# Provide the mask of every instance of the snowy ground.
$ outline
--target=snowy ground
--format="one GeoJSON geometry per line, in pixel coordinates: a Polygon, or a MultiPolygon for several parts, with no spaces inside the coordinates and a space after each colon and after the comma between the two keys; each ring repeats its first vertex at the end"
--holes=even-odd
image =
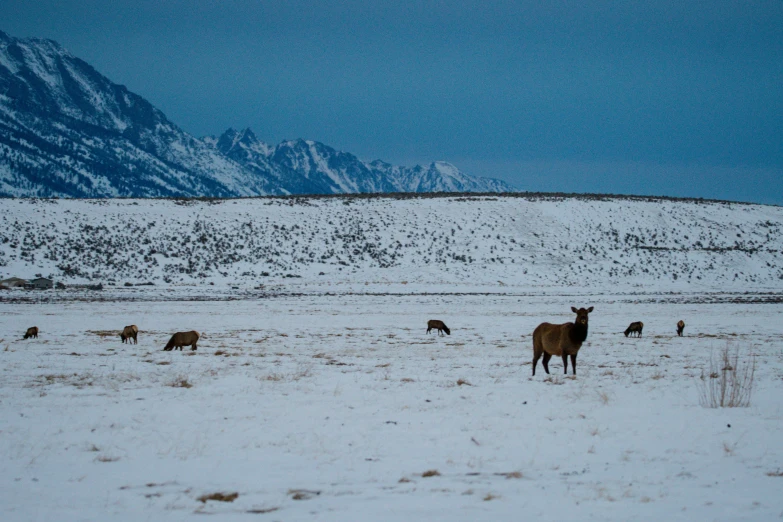
{"type": "Polygon", "coordinates": [[[216,520],[585,520],[768,520],[783,517],[783,331],[783,305],[765,295],[761,304],[751,295],[568,295],[555,291],[532,296],[499,289],[489,294],[448,295],[450,288],[432,286],[411,291],[398,284],[386,295],[311,292],[263,297],[238,292],[238,300],[211,301],[165,300],[152,289],[129,300],[0,303],[0,512],[1,520],[204,520],[204,513],[217,515],[216,520]],[[711,356],[729,342],[758,358],[755,391],[750,408],[708,409],[699,405],[698,377],[711,356]],[[588,339],[578,357],[578,378],[562,378],[562,362],[553,357],[550,378],[541,369],[531,378],[531,332],[538,323],[572,321],[571,306],[594,306],[588,339]],[[197,352],[161,352],[170,332],[192,329],[205,333],[197,352]],[[131,322],[140,326],[139,345],[120,345],[118,330],[131,322]],[[425,335],[425,322],[431,318],[443,319],[452,329],[452,336],[425,335]],[[642,339],[626,338],[620,333],[636,319],[646,323],[642,339]],[[200,496],[219,492],[239,494],[233,502],[199,501],[200,496]],[[26,327],[36,324],[42,330],[38,340],[19,341],[26,327]],[[686,338],[675,337],[676,320],[686,320],[686,338]]]}

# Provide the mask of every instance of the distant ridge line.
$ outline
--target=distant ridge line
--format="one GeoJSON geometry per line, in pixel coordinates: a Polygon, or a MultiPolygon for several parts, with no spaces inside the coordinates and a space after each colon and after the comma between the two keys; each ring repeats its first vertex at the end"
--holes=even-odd
{"type": "Polygon", "coordinates": [[[572,199],[589,201],[612,200],[643,201],[655,202],[662,201],[722,204],[754,205],[772,207],[779,207],[783,206],[771,203],[765,203],[705,198],[668,196],[612,194],[608,193],[583,193],[524,191],[512,192],[400,192],[370,193],[267,195],[228,197],[195,196],[191,197],[129,197],[123,196],[98,198],[50,197],[16,197],[0,195],[0,199],[41,200],[53,201],[64,200],[80,201],[91,200],[99,201],[122,200],[144,200],[186,202],[195,201],[213,202],[254,199],[275,200],[337,199],[393,199],[398,200],[411,199],[458,198],[512,198],[536,200],[555,199],[572,199]]]}

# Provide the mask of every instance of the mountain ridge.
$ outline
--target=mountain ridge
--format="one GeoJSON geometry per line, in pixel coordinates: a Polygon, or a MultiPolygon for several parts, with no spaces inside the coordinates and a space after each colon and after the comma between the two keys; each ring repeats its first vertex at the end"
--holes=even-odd
{"type": "Polygon", "coordinates": [[[0,197],[235,197],[269,195],[448,190],[456,188],[462,191],[509,191],[513,189],[502,181],[468,176],[456,169],[437,169],[422,167],[377,168],[351,154],[312,140],[289,140],[272,147],[258,139],[250,129],[225,131],[220,137],[196,138],[179,127],[149,101],[107,78],[53,40],[38,38],[18,39],[0,31],[0,197]],[[429,172],[429,176],[417,176],[418,172],[429,172]]]}

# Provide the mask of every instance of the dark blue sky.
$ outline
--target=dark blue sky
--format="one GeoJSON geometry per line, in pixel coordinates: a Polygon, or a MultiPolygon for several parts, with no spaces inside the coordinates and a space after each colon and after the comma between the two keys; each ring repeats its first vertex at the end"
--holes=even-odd
{"type": "Polygon", "coordinates": [[[783,1],[685,1],[399,2],[370,0],[331,2],[226,0],[222,1],[131,0],[27,1],[5,0],[0,5],[0,28],[11,35],[53,38],[110,78],[147,98],[186,130],[198,136],[249,126],[268,143],[298,137],[317,140],[360,157],[407,164],[446,159],[470,174],[501,178],[524,190],[650,194],[717,198],[783,204],[783,1]]]}

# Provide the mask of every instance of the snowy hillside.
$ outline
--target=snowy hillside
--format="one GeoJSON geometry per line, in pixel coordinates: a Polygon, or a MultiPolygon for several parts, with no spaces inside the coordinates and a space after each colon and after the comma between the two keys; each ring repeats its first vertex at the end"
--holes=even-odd
{"type": "Polygon", "coordinates": [[[278,194],[434,191],[511,191],[509,186],[500,181],[467,176],[456,169],[390,167],[377,170],[350,154],[342,153],[316,142],[299,140],[283,143],[272,149],[247,132],[229,131],[219,138],[197,139],[181,129],[145,99],[116,84],[51,40],[14,38],[0,31],[0,196],[25,197],[224,197],[278,194]],[[412,175],[416,183],[397,180],[397,172],[426,172],[426,176],[412,175]]]}
{"type": "Polygon", "coordinates": [[[100,281],[106,283],[205,283],[254,285],[298,276],[304,281],[452,282],[465,284],[574,287],[598,289],[617,288],[769,290],[783,289],[783,207],[645,198],[464,195],[460,196],[396,197],[266,198],[230,200],[0,200],[0,270],[3,276],[29,277],[38,272],[66,282],[100,281]]]}

